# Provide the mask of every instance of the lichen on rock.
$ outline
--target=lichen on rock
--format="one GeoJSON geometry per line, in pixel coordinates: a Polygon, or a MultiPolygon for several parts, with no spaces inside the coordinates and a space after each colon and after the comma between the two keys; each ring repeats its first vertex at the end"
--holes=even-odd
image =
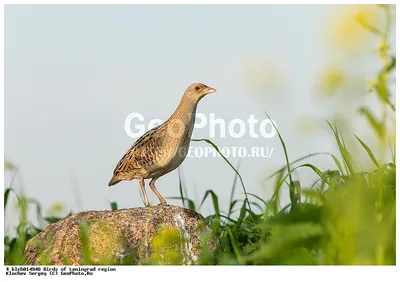
{"type": "Polygon", "coordinates": [[[208,249],[214,250],[217,245],[217,239],[211,229],[205,222],[201,215],[193,211],[180,207],[167,205],[163,206],[159,205],[145,208],[136,208],[113,211],[90,211],[78,213],[52,224],[28,242],[25,249],[25,262],[29,265],[37,265],[41,264],[58,265],[70,264],[75,265],[94,264],[198,264],[200,259],[202,249],[205,245],[208,249]]]}

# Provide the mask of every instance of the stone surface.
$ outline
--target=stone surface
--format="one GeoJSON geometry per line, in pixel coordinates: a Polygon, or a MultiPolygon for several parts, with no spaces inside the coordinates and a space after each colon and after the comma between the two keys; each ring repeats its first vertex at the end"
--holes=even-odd
{"type": "Polygon", "coordinates": [[[52,224],[28,242],[25,249],[25,262],[29,265],[36,265],[40,264],[57,265],[71,264],[73,265],[96,264],[197,264],[202,250],[205,246],[209,251],[215,249],[217,241],[210,228],[204,221],[201,215],[185,208],[174,206],[158,206],[136,208],[113,211],[90,211],[78,213],[52,224]]]}

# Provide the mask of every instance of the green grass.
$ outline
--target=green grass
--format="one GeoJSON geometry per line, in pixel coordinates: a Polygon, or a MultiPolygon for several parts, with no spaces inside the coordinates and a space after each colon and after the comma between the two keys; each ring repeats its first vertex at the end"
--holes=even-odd
{"type": "MultiPolygon", "coordinates": [[[[369,124],[380,141],[382,152],[373,152],[368,145],[371,140],[362,140],[355,135],[353,140],[345,140],[336,125],[327,121],[327,128],[331,129],[333,138],[336,142],[339,154],[326,153],[313,153],[292,161],[289,154],[291,148],[287,148],[281,133],[277,128],[280,143],[284,152],[286,165],[265,179],[274,191],[271,199],[266,199],[248,192],[238,167],[234,167],[222,154],[226,164],[236,173],[231,190],[229,207],[225,211],[220,206],[220,196],[211,190],[206,191],[200,204],[189,198],[180,181],[179,187],[179,196],[172,198],[181,200],[183,206],[192,210],[199,210],[206,201],[211,201],[214,209],[213,214],[206,217],[206,221],[213,229],[220,241],[217,251],[211,253],[205,244],[200,260],[201,264],[274,265],[396,265],[395,231],[396,221],[396,185],[395,142],[388,140],[388,131],[386,121],[388,111],[396,111],[390,99],[389,74],[395,70],[396,59],[384,48],[378,52],[383,67],[377,74],[372,90],[382,105],[382,118],[373,115],[369,109],[361,105],[359,111],[369,124]],[[352,141],[357,141],[375,167],[371,170],[359,169],[366,166],[357,162],[356,154],[350,151],[346,143],[352,141]],[[293,172],[309,168],[315,174],[313,185],[306,185],[297,180],[293,172]],[[323,170],[311,162],[313,156],[322,156],[334,161],[335,166],[327,170],[323,170]],[[377,155],[388,151],[392,152],[392,160],[381,164],[377,155]],[[282,208],[281,193],[284,189],[288,190],[291,202],[282,208]],[[234,198],[238,179],[243,191],[243,198],[234,198]]],[[[5,265],[23,264],[23,251],[27,241],[50,224],[61,219],[56,217],[43,217],[39,203],[22,195],[17,195],[10,186],[4,192],[4,210],[9,203],[9,199],[12,195],[17,197],[20,219],[15,236],[6,235],[4,239],[5,251],[5,265]],[[29,204],[35,206],[40,227],[34,225],[26,219],[29,204]]],[[[82,222],[83,228],[81,234],[85,263],[90,263],[90,258],[86,228],[82,222]]],[[[381,38],[382,42],[387,42],[390,24],[384,32],[365,23],[361,23],[369,30],[381,38]]],[[[218,146],[208,139],[200,139],[194,141],[205,142],[219,152],[218,146]]],[[[380,6],[387,14],[388,21],[392,20],[387,5],[380,6]]],[[[15,167],[6,161],[5,168],[14,172],[15,167]]],[[[110,203],[112,211],[118,209],[117,203],[110,203]]],[[[156,255],[152,262],[158,264],[156,255]]]]}
{"type": "MultiPolygon", "coordinates": [[[[215,253],[210,254],[205,246],[203,251],[204,255],[201,259],[202,264],[365,264],[395,264],[395,162],[379,164],[374,155],[365,142],[356,137],[367,154],[375,165],[376,169],[368,172],[355,170],[352,155],[347,149],[337,129],[329,124],[341,153],[340,158],[331,155],[336,161],[337,167],[330,170],[324,171],[309,163],[298,164],[290,163],[286,152],[288,165],[274,173],[276,178],[273,196],[268,202],[254,194],[246,193],[244,198],[235,200],[232,196],[228,211],[224,213],[219,205],[219,197],[213,190],[206,191],[197,209],[193,200],[187,198],[181,188],[180,198],[186,208],[199,210],[205,201],[211,200],[214,208],[214,213],[205,218],[220,240],[220,244],[215,253]],[[303,187],[300,182],[293,179],[292,172],[301,168],[311,168],[315,173],[316,181],[313,187],[303,187]],[[289,189],[291,202],[288,206],[280,208],[279,195],[283,189],[289,189]],[[239,216],[232,217],[235,210],[239,216]]],[[[5,264],[23,264],[22,252],[27,241],[42,230],[27,221],[27,205],[35,205],[39,221],[46,225],[61,219],[53,217],[42,217],[40,206],[37,202],[18,194],[20,221],[15,238],[5,237],[5,264]]],[[[83,227],[81,234],[85,264],[90,264],[87,233],[83,227]]],[[[11,194],[15,192],[11,187],[4,192],[5,208],[11,194]]],[[[111,210],[117,209],[117,203],[110,203],[111,210]]],[[[242,178],[237,169],[233,167],[237,177],[242,178]]],[[[232,187],[232,195],[236,186],[235,181],[232,187]]],[[[209,139],[205,141],[215,146],[209,139]]],[[[282,146],[286,145],[281,138],[282,146]]],[[[244,192],[245,187],[242,179],[244,192]]]]}

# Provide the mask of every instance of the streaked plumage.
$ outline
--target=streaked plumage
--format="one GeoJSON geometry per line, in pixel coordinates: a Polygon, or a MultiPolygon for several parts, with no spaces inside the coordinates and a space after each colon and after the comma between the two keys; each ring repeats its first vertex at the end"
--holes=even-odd
{"type": "Polygon", "coordinates": [[[176,110],[166,122],[150,130],[140,137],[125,154],[117,165],[108,186],[116,184],[121,181],[126,180],[138,179],[140,184],[144,199],[145,205],[149,206],[143,180],[151,178],[150,187],[162,204],[167,204],[163,197],[159,193],[154,185],[155,181],[163,175],[177,168],[183,161],[187,154],[193,129],[197,104],[206,95],[217,90],[200,83],[194,83],[187,88],[176,110]]]}

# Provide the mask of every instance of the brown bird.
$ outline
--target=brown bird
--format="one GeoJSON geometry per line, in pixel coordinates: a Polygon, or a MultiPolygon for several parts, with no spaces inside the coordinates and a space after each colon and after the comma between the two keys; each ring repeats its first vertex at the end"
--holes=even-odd
{"type": "Polygon", "coordinates": [[[145,184],[144,179],[151,178],[150,187],[157,197],[162,205],[168,204],[155,187],[155,181],[160,177],[177,168],[183,161],[187,155],[195,120],[195,115],[198,102],[206,95],[210,93],[216,92],[216,90],[201,83],[194,83],[187,88],[177,108],[168,120],[156,127],[148,131],[135,142],[118,163],[113,173],[113,176],[108,185],[111,186],[116,184],[121,181],[126,180],[138,179],[146,206],[150,206],[145,189],[145,184]]]}

